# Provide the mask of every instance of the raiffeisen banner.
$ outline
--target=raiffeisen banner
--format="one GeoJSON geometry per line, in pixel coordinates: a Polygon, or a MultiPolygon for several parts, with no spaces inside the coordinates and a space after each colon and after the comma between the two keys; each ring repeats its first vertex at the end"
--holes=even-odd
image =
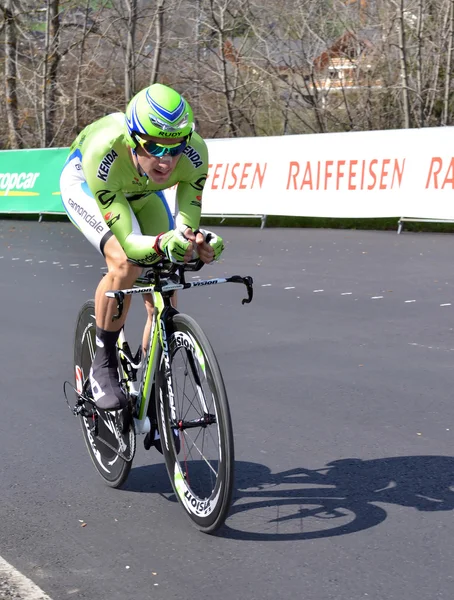
{"type": "Polygon", "coordinates": [[[346,218],[398,217],[402,216],[439,219],[454,219],[454,127],[421,129],[234,139],[209,141],[210,158],[209,173],[203,199],[204,213],[285,215],[346,218]]]}
{"type": "Polygon", "coordinates": [[[5,151],[0,151],[0,212],[42,213],[47,212],[63,212],[59,189],[59,179],[61,170],[68,154],[68,148],[40,149],[5,151]]]}
{"type": "MultiPolygon", "coordinates": [[[[249,138],[216,139],[207,140],[209,151],[208,177],[204,188],[202,215],[274,215],[346,218],[401,217],[435,219],[454,219],[454,127],[249,138]]],[[[0,212],[63,212],[59,192],[59,176],[69,149],[0,151],[0,212]]],[[[189,146],[180,160],[188,160],[199,167],[202,158],[189,146]]],[[[164,191],[172,206],[175,198],[175,188],[164,191]]]]}

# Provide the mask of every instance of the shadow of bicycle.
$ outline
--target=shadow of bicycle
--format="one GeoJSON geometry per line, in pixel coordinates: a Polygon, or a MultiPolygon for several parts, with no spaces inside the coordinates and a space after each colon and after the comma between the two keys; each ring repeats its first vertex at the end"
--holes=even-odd
{"type": "MultiPolygon", "coordinates": [[[[351,458],[333,461],[319,469],[297,468],[274,474],[265,465],[242,461],[235,461],[235,489],[233,505],[226,523],[216,535],[233,539],[267,541],[316,539],[350,534],[377,526],[388,517],[383,504],[393,504],[416,509],[423,512],[447,511],[454,509],[454,457],[442,456],[405,456],[370,460],[351,458]]],[[[177,502],[163,463],[133,468],[123,489],[134,492],[157,494],[171,502],[177,502]]]]}
{"type": "Polygon", "coordinates": [[[377,504],[394,504],[431,512],[452,510],[454,506],[454,457],[440,456],[406,456],[371,460],[351,458],[333,461],[320,469],[313,470],[298,468],[280,473],[273,473],[263,465],[244,462],[236,462],[236,495],[229,519],[220,534],[225,537],[244,540],[260,540],[264,541],[317,539],[349,534],[377,526],[387,518],[387,511],[377,504]]]}

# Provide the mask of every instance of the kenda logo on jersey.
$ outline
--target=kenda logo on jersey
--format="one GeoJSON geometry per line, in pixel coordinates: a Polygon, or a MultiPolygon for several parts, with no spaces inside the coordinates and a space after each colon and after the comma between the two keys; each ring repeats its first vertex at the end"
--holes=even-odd
{"type": "Polygon", "coordinates": [[[5,190],[4,195],[8,195],[11,189],[23,190],[25,190],[33,188],[37,178],[39,177],[40,173],[23,173],[0,173],[0,189],[5,190]]]}
{"type": "Polygon", "coordinates": [[[102,160],[98,168],[97,177],[102,180],[106,182],[111,167],[115,159],[119,155],[113,150],[107,154],[102,160]]]}

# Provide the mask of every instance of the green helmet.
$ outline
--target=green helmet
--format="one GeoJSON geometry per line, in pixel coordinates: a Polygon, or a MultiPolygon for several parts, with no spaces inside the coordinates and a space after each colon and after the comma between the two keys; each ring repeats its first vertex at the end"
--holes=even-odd
{"type": "Polygon", "coordinates": [[[138,92],[131,100],[126,110],[125,118],[128,143],[134,148],[136,145],[135,136],[147,135],[166,139],[190,136],[194,128],[194,119],[192,109],[186,100],[176,91],[162,84],[156,83],[138,92]]]}

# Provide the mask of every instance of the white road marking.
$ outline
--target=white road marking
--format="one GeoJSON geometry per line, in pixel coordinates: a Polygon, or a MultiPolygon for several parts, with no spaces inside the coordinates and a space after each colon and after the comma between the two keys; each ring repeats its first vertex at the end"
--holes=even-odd
{"type": "Polygon", "coordinates": [[[351,292],[344,292],[346,293],[341,293],[342,296],[350,295],[354,294],[351,292]]]}
{"type": "Polygon", "coordinates": [[[454,352],[454,348],[449,348],[435,347],[422,344],[414,343],[408,343],[408,345],[415,347],[427,349],[433,349],[446,352],[454,352]]]}
{"type": "Polygon", "coordinates": [[[318,289],[320,290],[313,290],[313,293],[317,293],[324,292],[324,290],[322,289],[318,289]]]}
{"type": "Polygon", "coordinates": [[[28,600],[51,600],[51,598],[47,595],[37,586],[30,580],[17,570],[10,564],[0,557],[0,579],[6,581],[8,585],[14,593],[14,597],[20,597],[25,598],[28,600]]]}
{"type": "Polygon", "coordinates": [[[447,303],[445,304],[440,304],[440,307],[449,306],[453,305],[451,303],[447,303]]]}
{"type": "Polygon", "coordinates": [[[78,264],[71,264],[68,266],[72,266],[77,267],[80,265],[78,264]]]}
{"type": "Polygon", "coordinates": [[[283,289],[287,290],[294,289],[296,288],[291,286],[290,287],[286,287],[283,289]]]}
{"type": "Polygon", "coordinates": [[[414,303],[417,301],[415,300],[406,300],[405,303],[414,303]]]}
{"type": "Polygon", "coordinates": [[[262,287],[270,287],[273,285],[271,284],[262,284],[261,288],[262,287]]]}
{"type": "Polygon", "coordinates": [[[382,299],[385,297],[381,296],[377,296],[375,297],[371,297],[372,300],[377,299],[382,299]]]}

